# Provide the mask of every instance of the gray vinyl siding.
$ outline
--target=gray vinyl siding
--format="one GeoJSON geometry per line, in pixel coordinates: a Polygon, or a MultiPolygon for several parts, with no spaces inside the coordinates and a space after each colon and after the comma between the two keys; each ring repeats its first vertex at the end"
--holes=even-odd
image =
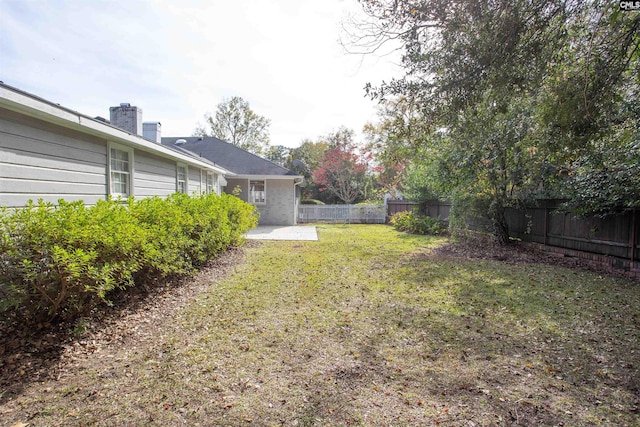
{"type": "MultiPolygon", "coordinates": [[[[188,169],[188,194],[191,195],[196,194],[198,195],[202,193],[201,187],[201,172],[200,168],[190,167],[188,169]]],[[[206,178],[206,171],[205,176],[206,178]]]]}
{"type": "Polygon", "coordinates": [[[164,197],[176,192],[176,162],[153,154],[136,150],[134,153],[134,196],[137,198],[156,196],[164,197]]]}
{"type": "MultiPolygon", "coordinates": [[[[81,200],[88,205],[93,205],[99,200],[107,198],[109,193],[108,146],[127,148],[119,143],[109,143],[106,139],[63,127],[0,108],[0,206],[23,207],[30,199],[35,201],[39,199],[56,204],[60,198],[69,201],[81,200]]],[[[165,197],[175,192],[177,188],[177,160],[163,157],[154,153],[135,149],[133,153],[132,195],[137,198],[156,196],[165,197]]],[[[201,167],[188,167],[188,191],[190,195],[201,193],[201,167]]]]}
{"type": "Polygon", "coordinates": [[[82,200],[88,204],[94,204],[97,200],[106,198],[107,190],[106,170],[107,160],[106,141],[29,118],[25,118],[15,113],[0,108],[0,205],[12,207],[20,207],[25,205],[29,199],[36,200],[41,198],[45,201],[55,203],[61,198],[69,201],[82,200]]]}

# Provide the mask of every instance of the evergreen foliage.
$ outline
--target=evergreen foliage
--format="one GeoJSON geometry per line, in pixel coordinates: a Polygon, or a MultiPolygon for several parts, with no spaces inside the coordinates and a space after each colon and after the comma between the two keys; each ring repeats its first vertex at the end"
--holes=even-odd
{"type": "Polygon", "coordinates": [[[150,285],[158,278],[189,274],[229,247],[241,244],[245,232],[257,225],[257,215],[252,206],[233,196],[211,194],[193,197],[177,192],[165,199],[157,197],[137,200],[101,200],[94,206],[85,206],[82,201],[68,202],[61,200],[55,205],[41,201],[37,203],[30,201],[26,207],[14,211],[4,208],[0,213],[0,316],[13,313],[27,322],[44,322],[56,319],[68,320],[87,312],[102,303],[109,304],[109,297],[115,290],[123,290],[136,285],[150,285]]]}

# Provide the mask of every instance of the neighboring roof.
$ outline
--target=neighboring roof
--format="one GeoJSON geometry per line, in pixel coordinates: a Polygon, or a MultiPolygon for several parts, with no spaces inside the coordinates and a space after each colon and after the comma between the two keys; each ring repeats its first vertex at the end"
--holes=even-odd
{"type": "Polygon", "coordinates": [[[139,135],[135,135],[100,120],[95,119],[37,96],[0,82],[0,107],[67,128],[72,129],[145,151],[154,153],[163,157],[210,169],[223,174],[230,174],[227,170],[211,162],[170,146],[165,146],[144,138],[139,135]]]}
{"type": "Polygon", "coordinates": [[[230,175],[236,175],[230,171],[222,166],[206,158],[198,155],[190,151],[185,149],[178,145],[169,145],[162,143],[163,146],[174,151],[176,151],[190,157],[209,164],[220,169],[227,171],[230,175]]]}
{"type": "Polygon", "coordinates": [[[238,175],[275,176],[283,176],[298,177],[297,174],[272,162],[229,143],[214,137],[163,137],[161,140],[163,145],[177,147],[181,149],[189,151],[197,156],[207,159],[224,168],[238,175]],[[184,140],[187,142],[180,145],[175,145],[175,142],[180,139],[184,140]]]}

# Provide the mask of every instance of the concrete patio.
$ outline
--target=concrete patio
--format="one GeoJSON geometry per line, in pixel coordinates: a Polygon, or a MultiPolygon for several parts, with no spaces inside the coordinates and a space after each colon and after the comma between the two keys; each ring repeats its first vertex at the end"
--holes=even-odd
{"type": "Polygon", "coordinates": [[[260,226],[247,232],[246,237],[253,240],[278,240],[301,241],[317,241],[318,239],[317,231],[315,226],[302,226],[260,226]]]}

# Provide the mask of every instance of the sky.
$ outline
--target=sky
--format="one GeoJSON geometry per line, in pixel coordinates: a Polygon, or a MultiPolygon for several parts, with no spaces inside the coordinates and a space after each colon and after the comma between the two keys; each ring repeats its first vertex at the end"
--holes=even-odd
{"type": "Polygon", "coordinates": [[[239,96],[248,101],[254,112],[270,119],[271,144],[297,147],[305,138],[314,140],[343,126],[353,129],[359,137],[364,124],[376,120],[376,103],[365,96],[364,86],[368,82],[377,85],[400,75],[397,54],[358,55],[347,53],[339,41],[347,38],[342,26],[361,13],[357,0],[67,0],[0,0],[0,81],[89,116],[109,117],[109,107],[125,102],[143,109],[143,121],[161,121],[163,136],[190,136],[207,113],[215,113],[216,106],[226,98],[239,96]]]}

